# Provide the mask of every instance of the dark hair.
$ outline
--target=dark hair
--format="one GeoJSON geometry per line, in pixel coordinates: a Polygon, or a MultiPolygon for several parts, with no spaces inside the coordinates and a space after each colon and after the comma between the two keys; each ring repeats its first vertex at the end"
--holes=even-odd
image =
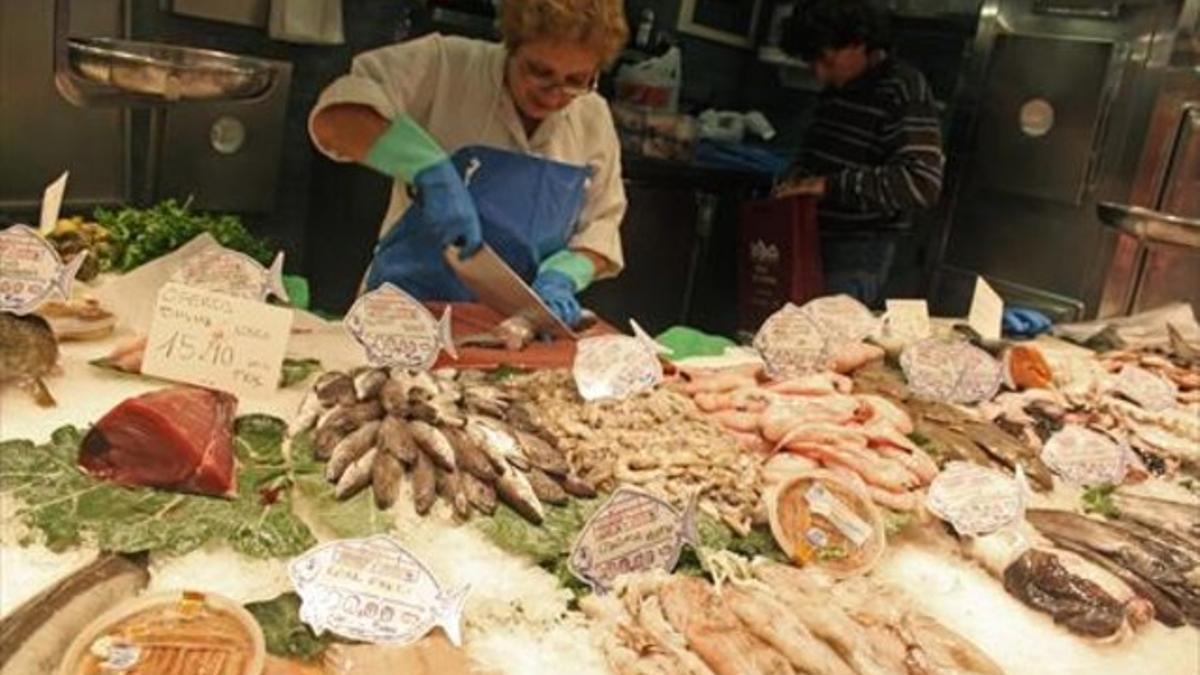
{"type": "Polygon", "coordinates": [[[781,47],[788,53],[810,62],[818,57],[827,49],[837,49],[861,43],[869,50],[889,48],[891,42],[887,16],[884,10],[871,0],[799,0],[792,16],[786,24],[781,47]]]}

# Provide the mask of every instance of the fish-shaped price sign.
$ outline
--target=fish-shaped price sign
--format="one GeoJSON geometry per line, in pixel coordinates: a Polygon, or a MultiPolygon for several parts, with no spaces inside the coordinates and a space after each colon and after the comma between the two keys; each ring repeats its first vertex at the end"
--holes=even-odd
{"type": "Polygon", "coordinates": [[[457,358],[451,333],[451,312],[448,306],[439,321],[422,303],[391,283],[385,283],[378,288],[359,297],[345,318],[345,325],[350,334],[364,349],[371,365],[377,367],[399,367],[414,370],[428,370],[434,365],[440,352],[444,350],[453,358],[457,358]]]}
{"type": "Polygon", "coordinates": [[[271,296],[290,302],[282,281],[283,253],[278,253],[269,269],[264,267],[257,261],[245,254],[216,245],[188,258],[172,277],[172,281],[209,291],[246,299],[262,301],[271,296]]]}
{"type": "Polygon", "coordinates": [[[634,336],[608,335],[582,339],[578,343],[572,371],[577,388],[584,400],[591,401],[603,399],[624,399],[657,386],[663,379],[663,368],[658,356],[667,350],[653,340],[635,322],[631,322],[634,336]]]}
{"type": "Polygon", "coordinates": [[[913,392],[924,398],[949,403],[970,404],[988,400],[995,396],[1004,378],[1002,364],[986,352],[964,341],[929,339],[910,345],[901,354],[900,365],[913,392]]]}
{"type": "Polygon", "coordinates": [[[766,320],[756,334],[753,345],[763,359],[771,376],[780,379],[817,373],[827,369],[834,354],[843,347],[858,343],[879,331],[880,323],[863,304],[846,295],[834,295],[815,299],[800,307],[789,303],[766,320]]]}
{"type": "Polygon", "coordinates": [[[592,516],[577,537],[568,560],[568,567],[572,574],[591,587],[596,594],[611,591],[617,578],[625,574],[655,570],[672,571],[678,562],[684,544],[698,545],[695,523],[697,502],[694,498],[682,512],[658,497],[630,488],[619,488],[592,516]]]}
{"type": "Polygon", "coordinates": [[[0,311],[23,315],[34,311],[43,303],[55,296],[65,299],[70,298],[70,290],[76,274],[86,258],[87,252],[78,253],[69,263],[64,264],[54,247],[27,225],[14,225],[0,232],[0,311]]]}
{"type": "Polygon", "coordinates": [[[379,535],[365,539],[333,541],[317,546],[291,562],[289,575],[301,599],[300,618],[312,627],[318,635],[327,630],[349,639],[381,644],[404,645],[417,641],[436,626],[440,626],[454,645],[461,645],[461,616],[468,587],[446,592],[427,567],[390,536],[379,535]]]}
{"type": "Polygon", "coordinates": [[[1109,386],[1110,390],[1136,403],[1147,410],[1155,412],[1175,407],[1179,390],[1173,382],[1135,365],[1125,365],[1109,386]]]}
{"type": "Polygon", "coordinates": [[[1041,458],[1053,471],[1071,483],[1082,486],[1087,485],[1120,484],[1124,479],[1127,469],[1127,453],[1131,452],[1127,446],[1120,445],[1111,438],[1099,432],[1078,425],[1067,425],[1047,440],[1041,451],[1041,458]]]}
{"type": "Polygon", "coordinates": [[[1022,471],[1019,467],[1015,478],[994,469],[959,461],[949,463],[930,485],[926,498],[926,505],[930,512],[953,526],[959,534],[976,536],[992,533],[1020,520],[1024,516],[1026,488],[1022,471]]]}

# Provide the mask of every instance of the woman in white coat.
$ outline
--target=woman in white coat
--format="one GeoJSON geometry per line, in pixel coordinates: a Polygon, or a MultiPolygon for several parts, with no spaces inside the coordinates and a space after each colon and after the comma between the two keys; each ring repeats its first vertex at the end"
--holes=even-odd
{"type": "Polygon", "coordinates": [[[350,72],[326,88],[309,118],[310,133],[319,150],[336,160],[360,162],[396,178],[383,234],[368,276],[369,288],[391,281],[421,300],[465,301],[473,298],[442,259],[443,248],[454,243],[468,257],[485,241],[513,266],[567,324],[578,323],[580,308],[575,296],[595,279],[616,275],[624,265],[619,228],[627,205],[620,175],[620,146],[607,104],[595,91],[600,71],[615,58],[628,36],[621,0],[506,0],[499,9],[502,44],[434,35],[358,55],[350,72]]]}

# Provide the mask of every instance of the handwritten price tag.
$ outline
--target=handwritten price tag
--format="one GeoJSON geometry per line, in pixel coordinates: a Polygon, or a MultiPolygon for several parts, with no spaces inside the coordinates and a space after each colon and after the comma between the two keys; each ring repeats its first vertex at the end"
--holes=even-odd
{"type": "Polygon", "coordinates": [[[268,395],[276,390],[289,337],[293,315],[291,310],[169,282],[159,291],[150,328],[143,372],[150,375],[244,395],[268,395]]]}
{"type": "Polygon", "coordinates": [[[969,325],[986,340],[999,340],[1001,336],[1001,330],[1004,304],[1002,299],[981,275],[977,278],[968,318],[969,325]]]}

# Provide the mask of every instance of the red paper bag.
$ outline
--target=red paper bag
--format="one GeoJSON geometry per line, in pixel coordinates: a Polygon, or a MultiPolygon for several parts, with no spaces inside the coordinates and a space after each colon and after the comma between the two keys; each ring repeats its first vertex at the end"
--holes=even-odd
{"type": "Polygon", "coordinates": [[[753,334],[766,318],[788,302],[801,304],[821,294],[823,285],[816,203],[815,197],[797,196],[788,198],[753,201],[743,204],[738,239],[738,277],[739,329],[753,334]]]}

